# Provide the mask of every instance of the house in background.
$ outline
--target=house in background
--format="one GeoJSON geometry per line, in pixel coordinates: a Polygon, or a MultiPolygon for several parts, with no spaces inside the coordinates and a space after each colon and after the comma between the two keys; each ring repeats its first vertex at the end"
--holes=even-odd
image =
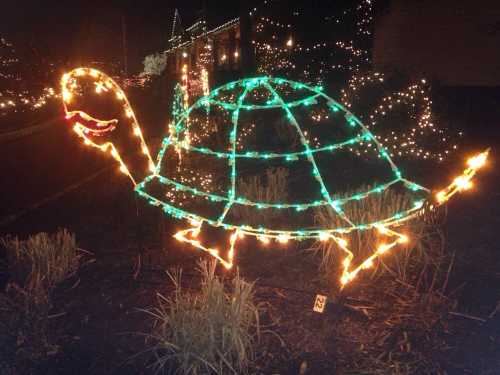
{"type": "MultiPolygon", "coordinates": [[[[445,99],[443,106],[450,108],[450,117],[471,134],[479,132],[486,134],[500,134],[500,64],[500,1],[496,0],[411,0],[392,0],[376,21],[373,51],[374,68],[378,70],[403,72],[411,77],[424,76],[432,81],[438,95],[445,99]]],[[[435,101],[435,106],[442,104],[435,101]]]]}
{"type": "Polygon", "coordinates": [[[206,11],[202,11],[198,20],[188,27],[184,29],[178,12],[176,11],[172,27],[172,33],[167,50],[165,52],[167,59],[166,74],[179,77],[184,69],[190,72],[199,69],[201,65],[208,71],[211,84],[214,84],[241,77],[253,71],[253,50],[251,46],[251,29],[249,17],[244,15],[217,22],[219,17],[211,17],[206,11]]]}

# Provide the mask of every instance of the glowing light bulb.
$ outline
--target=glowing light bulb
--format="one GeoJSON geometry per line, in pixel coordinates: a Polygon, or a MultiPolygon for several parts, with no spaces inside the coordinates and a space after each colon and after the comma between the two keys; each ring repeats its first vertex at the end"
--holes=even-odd
{"type": "Polygon", "coordinates": [[[330,235],[329,234],[325,232],[321,232],[319,236],[319,240],[323,242],[327,241],[330,237],[330,235]]]}
{"type": "Polygon", "coordinates": [[[467,162],[468,166],[474,169],[478,169],[484,166],[486,162],[487,158],[487,152],[484,152],[482,153],[470,158],[467,162]]]}
{"type": "Polygon", "coordinates": [[[267,244],[266,245],[270,243],[270,239],[267,237],[263,236],[259,236],[258,238],[260,242],[261,241],[263,244],[267,244]]]}
{"type": "Polygon", "coordinates": [[[454,183],[460,191],[461,190],[467,190],[471,188],[472,187],[472,183],[468,177],[464,176],[460,176],[456,178],[455,177],[454,183]]]}
{"type": "Polygon", "coordinates": [[[347,247],[348,243],[345,239],[339,238],[338,240],[337,238],[337,243],[342,247],[347,247]]]}
{"type": "Polygon", "coordinates": [[[390,247],[390,245],[384,244],[383,244],[379,246],[377,252],[380,254],[384,254],[390,247]]]}
{"type": "Polygon", "coordinates": [[[64,92],[63,90],[63,100],[67,103],[69,103],[71,100],[73,96],[70,91],[65,90],[64,92]]]}
{"type": "Polygon", "coordinates": [[[197,220],[193,219],[190,219],[189,221],[190,225],[192,225],[194,227],[199,227],[201,224],[201,222],[197,220]]]}
{"type": "Polygon", "coordinates": [[[66,74],[63,74],[61,81],[62,86],[66,86],[67,83],[70,77],[70,74],[68,73],[64,73],[66,74]]]}
{"type": "Polygon", "coordinates": [[[378,228],[379,233],[383,234],[387,234],[388,232],[386,228],[382,225],[377,225],[377,230],[378,228]]]}
{"type": "Polygon", "coordinates": [[[280,234],[278,237],[278,242],[284,244],[288,243],[289,239],[290,239],[288,235],[284,234],[280,234]]]}
{"type": "Polygon", "coordinates": [[[343,286],[347,284],[349,281],[349,280],[348,276],[345,275],[341,277],[340,281],[343,286]]]}
{"type": "Polygon", "coordinates": [[[362,266],[363,269],[368,269],[372,267],[373,266],[373,262],[372,260],[368,260],[364,262],[362,266]]]}
{"type": "Polygon", "coordinates": [[[436,199],[438,202],[439,203],[444,203],[442,202],[446,201],[446,195],[444,191],[441,191],[436,194],[436,199]]]}

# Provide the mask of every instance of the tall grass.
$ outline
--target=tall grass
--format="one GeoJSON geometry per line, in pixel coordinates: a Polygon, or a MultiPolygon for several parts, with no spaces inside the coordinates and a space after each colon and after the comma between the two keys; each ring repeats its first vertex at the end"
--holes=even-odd
{"type": "MultiPolygon", "coordinates": [[[[288,169],[281,168],[268,168],[264,176],[259,175],[241,179],[238,181],[237,194],[253,201],[274,203],[281,202],[286,202],[288,197],[288,169]]],[[[280,210],[259,210],[254,207],[239,205],[232,205],[231,213],[235,218],[243,220],[248,224],[256,226],[275,221],[280,218],[283,214],[280,210]]]]}
{"type": "Polygon", "coordinates": [[[254,300],[254,285],[245,281],[237,274],[233,280],[231,290],[226,291],[222,280],[215,275],[216,262],[200,262],[199,269],[202,279],[200,292],[196,293],[182,289],[181,283],[181,269],[168,274],[175,287],[174,296],[167,298],[158,294],[158,306],[145,311],[154,318],[153,330],[149,336],[156,343],[149,349],[154,353],[155,359],[153,366],[156,373],[166,373],[191,375],[212,374],[246,374],[255,357],[254,346],[260,337],[259,307],[254,300]]]}
{"type": "Polygon", "coordinates": [[[9,276],[9,281],[5,290],[0,292],[0,363],[11,363],[14,367],[24,366],[57,351],[54,334],[49,327],[49,314],[52,307],[51,294],[55,286],[71,276],[77,271],[79,263],[79,256],[74,235],[65,230],[61,230],[52,235],[41,233],[30,237],[26,240],[10,237],[2,238],[0,242],[6,257],[4,268],[9,276]]]}
{"type": "Polygon", "coordinates": [[[32,293],[47,292],[51,290],[59,283],[71,276],[77,271],[79,262],[79,256],[76,244],[75,236],[64,229],[62,229],[52,235],[45,233],[40,233],[29,237],[25,240],[20,240],[16,237],[8,237],[0,240],[0,245],[4,247],[7,260],[7,268],[13,282],[22,287],[27,291],[32,293]]]}
{"type": "MultiPolygon", "coordinates": [[[[413,207],[414,197],[409,193],[389,189],[379,194],[372,194],[354,204],[349,204],[344,207],[344,213],[353,223],[367,223],[376,222],[383,218],[389,217],[395,214],[413,207]]],[[[425,256],[426,250],[426,244],[430,236],[429,227],[422,218],[416,218],[395,229],[408,234],[411,240],[402,250],[400,246],[391,257],[395,259],[396,273],[404,279],[410,256],[425,256]]],[[[360,261],[364,259],[375,251],[380,240],[380,234],[375,230],[366,230],[362,231],[354,231],[348,235],[349,247],[355,256],[355,260],[360,261]]],[[[345,255],[338,247],[334,241],[322,242],[317,241],[313,248],[320,255],[320,267],[326,277],[330,278],[339,271],[339,267],[345,255]]],[[[329,207],[317,207],[314,216],[315,222],[321,227],[328,228],[345,227],[345,221],[329,207]]],[[[345,192],[339,198],[352,196],[361,191],[371,190],[371,186],[366,186],[359,189],[345,192]]],[[[381,267],[375,267],[372,272],[372,276],[376,276],[381,267]]]]}

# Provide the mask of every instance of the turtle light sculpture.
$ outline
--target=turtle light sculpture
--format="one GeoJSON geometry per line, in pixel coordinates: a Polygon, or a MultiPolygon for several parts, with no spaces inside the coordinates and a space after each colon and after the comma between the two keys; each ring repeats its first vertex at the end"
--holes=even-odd
{"type": "Polygon", "coordinates": [[[188,228],[177,233],[174,237],[210,254],[228,268],[233,267],[237,240],[246,236],[254,237],[264,243],[311,239],[323,241],[334,241],[345,254],[340,282],[342,287],[354,279],[361,270],[371,267],[375,259],[399,244],[407,242],[409,237],[397,231],[398,226],[418,216],[426,209],[442,205],[458,192],[470,188],[475,174],[487,162],[488,150],[471,157],[464,172],[442,190],[435,192],[407,179],[391,159],[391,154],[355,115],[324,93],[322,88],[278,78],[262,77],[241,80],[221,86],[176,115],[175,123],[169,125],[169,134],[162,142],[156,162],[152,158],[133,110],[122,89],[106,74],[92,68],[78,68],[64,75],[61,81],[65,115],[85,143],[111,155],[118,161],[121,171],[130,178],[138,194],[167,214],[190,223],[188,228]],[[269,166],[286,168],[291,172],[289,201],[275,201],[268,196],[242,189],[242,176],[260,176],[269,166]],[[355,222],[349,213],[371,195],[382,195],[391,190],[410,194],[413,200],[406,206],[374,220],[355,222]],[[348,236],[354,232],[376,230],[384,240],[367,259],[354,263],[354,255],[348,244],[348,236]],[[203,243],[199,235],[206,225],[223,229],[230,234],[228,250],[224,253],[203,243]],[[337,219],[331,227],[323,227],[314,222],[312,212],[320,208],[328,209],[337,219]],[[354,187],[358,189],[352,196],[342,196],[337,193],[354,187]],[[260,223],[248,218],[256,213],[267,219],[260,223]]]}

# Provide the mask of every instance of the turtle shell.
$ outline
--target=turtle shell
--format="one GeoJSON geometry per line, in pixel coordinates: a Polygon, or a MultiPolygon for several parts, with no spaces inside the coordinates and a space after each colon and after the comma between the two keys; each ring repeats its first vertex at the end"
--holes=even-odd
{"type": "Polygon", "coordinates": [[[407,180],[391,159],[390,153],[355,115],[323,92],[323,88],[278,78],[258,77],[230,83],[216,89],[183,112],[171,126],[169,135],[164,139],[158,157],[156,172],[137,186],[136,192],[175,217],[200,221],[230,229],[244,229],[247,233],[262,234],[285,234],[289,237],[315,237],[323,231],[340,232],[368,229],[379,224],[389,224],[411,218],[421,207],[429,192],[419,185],[407,180]],[[319,210],[326,210],[332,219],[328,228],[320,227],[314,219],[319,210]],[[404,204],[394,205],[387,201],[391,191],[396,191],[405,196],[404,204]],[[382,206],[380,217],[369,215],[368,202],[382,206]]]}

